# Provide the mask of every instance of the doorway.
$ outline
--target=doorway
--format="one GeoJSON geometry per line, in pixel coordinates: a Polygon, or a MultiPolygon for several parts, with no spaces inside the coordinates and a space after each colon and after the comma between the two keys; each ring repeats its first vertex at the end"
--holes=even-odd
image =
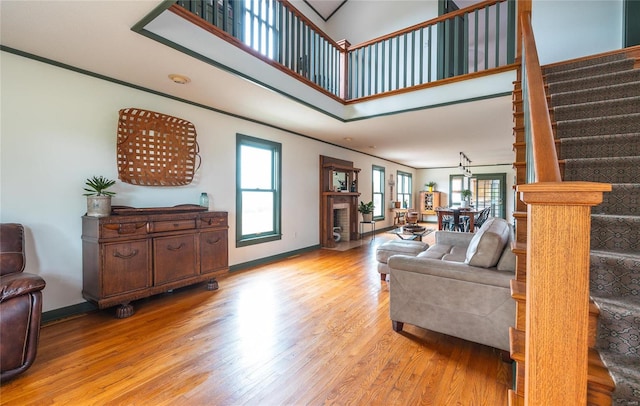
{"type": "Polygon", "coordinates": [[[463,175],[450,175],[450,184],[449,205],[452,206],[461,204],[462,200],[461,191],[467,189],[471,190],[473,206],[478,209],[491,208],[490,217],[495,217],[506,218],[506,173],[495,173],[493,174],[477,174],[467,178],[463,175]]]}

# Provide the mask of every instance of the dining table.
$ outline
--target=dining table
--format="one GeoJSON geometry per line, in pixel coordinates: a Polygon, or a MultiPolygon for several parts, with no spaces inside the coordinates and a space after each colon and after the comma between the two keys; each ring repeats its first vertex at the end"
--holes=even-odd
{"type": "Polygon", "coordinates": [[[437,214],[438,222],[438,230],[442,230],[443,222],[443,217],[448,215],[456,217],[463,216],[468,216],[469,222],[468,232],[474,232],[474,224],[475,216],[483,210],[480,209],[472,208],[452,207],[447,208],[436,208],[435,210],[437,214]]]}

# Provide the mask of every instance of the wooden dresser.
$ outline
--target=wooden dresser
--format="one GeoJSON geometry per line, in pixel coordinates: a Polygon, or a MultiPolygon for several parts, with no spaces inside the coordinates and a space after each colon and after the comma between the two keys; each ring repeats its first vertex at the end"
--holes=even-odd
{"type": "Polygon", "coordinates": [[[228,272],[228,212],[211,212],[199,206],[186,205],[167,208],[137,209],[126,207],[115,207],[109,217],[82,217],[83,265],[83,297],[89,301],[97,304],[100,309],[117,305],[116,318],[130,317],[134,313],[130,301],[208,280],[207,289],[212,290],[219,288],[215,277],[228,272]]]}

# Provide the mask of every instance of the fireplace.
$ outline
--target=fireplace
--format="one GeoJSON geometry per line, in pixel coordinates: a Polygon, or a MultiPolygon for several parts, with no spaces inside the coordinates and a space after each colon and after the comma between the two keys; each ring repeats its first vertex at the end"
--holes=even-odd
{"type": "Polygon", "coordinates": [[[334,230],[336,232],[340,235],[340,241],[350,241],[350,221],[349,211],[350,207],[348,203],[333,204],[334,230]]]}
{"type": "Polygon", "coordinates": [[[333,232],[338,232],[340,236],[340,241],[350,241],[358,239],[358,199],[360,195],[358,191],[358,174],[361,169],[353,167],[352,162],[324,156],[320,156],[320,246],[327,248],[335,248],[337,243],[333,232]]]}

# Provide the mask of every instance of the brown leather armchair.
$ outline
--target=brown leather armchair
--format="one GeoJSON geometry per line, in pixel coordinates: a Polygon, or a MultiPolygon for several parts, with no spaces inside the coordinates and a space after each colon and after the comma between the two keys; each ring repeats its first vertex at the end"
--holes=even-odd
{"type": "Polygon", "coordinates": [[[24,240],[24,230],[22,225],[12,223],[0,224],[0,371],[0,381],[4,382],[25,371],[33,364],[36,356],[40,327],[42,308],[42,290],[45,286],[45,282],[40,276],[23,272],[25,265],[24,240]]]}

